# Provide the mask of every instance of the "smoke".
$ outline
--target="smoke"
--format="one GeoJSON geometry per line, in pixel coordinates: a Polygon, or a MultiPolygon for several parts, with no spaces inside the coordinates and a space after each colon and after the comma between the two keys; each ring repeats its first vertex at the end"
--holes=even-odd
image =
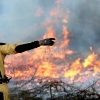
{"type": "MultiPolygon", "coordinates": [[[[100,12],[99,14],[100,8],[100,1],[96,0],[97,1],[91,0],[75,0],[77,1],[69,0],[71,1],[65,0],[58,0],[60,1],[64,1],[58,4],[56,3],[58,2],[53,0],[49,1],[43,1],[38,0],[38,4],[40,8],[41,7],[43,11],[42,15],[40,17],[36,17],[36,25],[40,27],[38,28],[42,31],[40,32],[37,28],[36,33],[38,34],[37,39],[39,35],[44,35],[46,31],[45,27],[43,27],[41,23],[47,22],[47,19],[54,21],[57,20],[57,22],[47,24],[48,26],[52,25],[53,26],[56,33],[56,35],[61,34],[63,24],[64,25],[66,25],[70,34],[74,34],[70,37],[69,37],[71,41],[70,42],[69,48],[71,48],[73,50],[81,52],[89,52],[89,47],[92,46],[98,49],[98,46],[100,42],[99,40],[100,34],[99,35],[100,27],[99,29],[100,23],[100,12]],[[66,9],[68,9],[70,13],[68,14],[68,23],[66,24],[62,23],[62,18],[66,17],[67,15],[67,13],[65,16],[61,16],[62,14],[64,15],[64,11],[66,13],[66,9]],[[50,15],[50,11],[51,12],[53,8],[56,8],[60,11],[58,12],[57,11],[55,12],[59,14],[55,17],[50,15]]],[[[28,36],[27,39],[29,38],[30,41],[30,39],[28,36]]]]}
{"type": "MultiPolygon", "coordinates": [[[[3,21],[4,25],[1,29],[4,33],[6,35],[11,34],[7,37],[10,38],[7,41],[14,42],[23,42],[32,41],[43,38],[43,37],[48,31],[48,29],[52,33],[54,32],[55,37],[57,37],[57,42],[59,43],[55,46],[59,46],[56,50],[60,51],[60,47],[69,49],[69,50],[73,50],[75,53],[72,55],[65,54],[66,51],[62,51],[59,59],[59,56],[57,59],[56,52],[54,59],[53,57],[54,51],[52,55],[50,54],[48,58],[48,54],[46,60],[50,59],[51,62],[55,64],[55,67],[53,64],[54,70],[55,74],[57,70],[58,71],[62,74],[64,74],[63,71],[68,71],[68,67],[69,67],[69,73],[78,70],[81,65],[79,60],[75,61],[78,62],[75,69],[70,70],[72,68],[74,68],[74,65],[66,65],[70,62],[67,63],[68,59],[69,60],[73,62],[74,61],[81,56],[83,57],[88,54],[91,53],[89,49],[90,45],[91,46],[96,49],[99,49],[99,46],[98,46],[100,42],[99,38],[100,36],[99,32],[100,30],[99,25],[100,27],[100,22],[99,18],[100,16],[99,11],[100,7],[100,1],[98,0],[74,0],[76,1],[70,0],[42,0],[34,0],[29,1],[25,0],[19,1],[21,0],[18,0],[14,3],[12,3],[14,9],[11,9],[7,3],[9,10],[8,14],[7,12],[8,18],[4,17],[3,21]],[[63,42],[63,37],[62,35],[63,31],[63,27],[67,27],[67,29],[69,33],[68,37],[63,42]],[[65,43],[68,38],[69,40],[69,45],[63,44],[65,43]],[[66,66],[67,66],[65,70],[61,70],[66,66]],[[65,47],[62,45],[64,45],[67,46],[65,47]],[[59,66],[60,67],[62,68],[60,70],[59,66]],[[62,58],[66,57],[65,58],[65,59],[62,58]]],[[[25,52],[22,56],[8,57],[6,60],[10,61],[10,59],[11,58],[11,62],[14,64],[10,63],[9,65],[5,63],[7,71],[12,75],[14,71],[9,68],[10,67],[14,66],[16,74],[16,77],[19,77],[19,82],[21,78],[23,75],[23,78],[27,77],[31,77],[33,74],[34,68],[40,64],[41,69],[43,69],[39,72],[42,73],[41,71],[48,75],[49,74],[43,71],[47,68],[42,68],[45,64],[45,63],[41,64],[38,62],[42,60],[40,58],[43,56],[39,56],[44,53],[39,49],[37,52],[25,52]],[[25,58],[22,57],[25,53],[25,58]],[[39,60],[36,62],[37,58],[39,60]]],[[[73,77],[83,71],[83,69],[82,69],[77,72],[73,74],[75,74],[73,77]]],[[[50,67],[50,71],[53,72],[52,70],[52,66],[49,66],[50,67]]],[[[48,68],[48,66],[50,63],[46,63],[48,68]]],[[[59,55],[60,54],[58,51],[57,55],[59,55]]],[[[45,60],[45,58],[42,59],[45,60]]],[[[51,52],[53,51],[52,49],[51,52]]]]}
{"type": "Polygon", "coordinates": [[[100,29],[99,27],[100,25],[99,16],[100,18],[99,10],[100,2],[97,0],[96,1],[92,0],[83,0],[79,1],[81,0],[76,0],[76,2],[72,2],[72,0],[71,0],[72,4],[69,9],[70,11],[68,23],[68,28],[70,33],[71,32],[73,35],[72,39],[73,41],[71,43],[72,46],[70,47],[76,50],[80,50],[81,52],[85,51],[85,52],[87,51],[89,46],[93,46],[93,47],[97,48],[100,42],[99,41],[100,34],[99,36],[100,29]]]}
{"type": "Polygon", "coordinates": [[[76,1],[70,0],[49,0],[51,1],[44,0],[40,0],[28,1],[24,0],[20,1],[18,0],[14,2],[9,3],[8,1],[3,1],[1,0],[0,3],[0,11],[1,15],[0,19],[2,28],[1,26],[0,28],[1,32],[0,36],[3,38],[7,37],[6,38],[3,42],[13,43],[17,42],[32,41],[36,39],[40,39],[44,35],[46,31],[46,27],[42,25],[44,24],[43,23],[49,21],[47,20],[53,21],[53,23],[49,23],[46,25],[53,25],[54,28],[57,35],[60,34],[61,34],[62,29],[62,25],[66,25],[68,28],[69,33],[73,34],[73,36],[69,38],[73,39],[72,40],[70,43],[70,48],[77,50],[75,51],[80,50],[82,53],[82,50],[88,50],[88,48],[90,45],[96,48],[97,48],[100,42],[99,39],[100,35],[99,34],[100,28],[99,30],[100,22],[100,18],[99,20],[100,15],[99,10],[100,10],[99,5],[100,7],[100,1],[98,0],[92,1],[94,0],[74,0],[76,1]],[[61,16],[65,13],[66,15],[66,9],[68,9],[70,13],[69,12],[68,19],[68,23],[66,24],[62,23],[62,18],[66,17],[67,15],[61,16]],[[55,14],[58,13],[58,16],[57,14],[55,18],[52,14],[51,16],[50,13],[54,7],[56,12],[55,14]],[[36,14],[39,8],[43,10],[42,11],[41,15],[37,17],[36,14]],[[12,37],[8,36],[9,33],[12,37]],[[58,8],[58,12],[57,10],[58,8]]]}

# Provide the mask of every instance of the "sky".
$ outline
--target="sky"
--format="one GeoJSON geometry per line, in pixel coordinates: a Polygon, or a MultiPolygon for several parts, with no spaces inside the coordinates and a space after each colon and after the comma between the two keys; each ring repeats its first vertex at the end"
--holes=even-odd
{"type": "MultiPolygon", "coordinates": [[[[48,32],[52,30],[55,34],[55,37],[57,37],[57,41],[56,42],[62,43],[63,39],[62,32],[65,27],[67,27],[68,35],[69,42],[67,46],[70,50],[74,51],[74,54],[71,56],[73,60],[77,59],[79,57],[87,57],[90,53],[91,55],[90,46],[91,46],[95,52],[96,53],[99,55],[100,53],[100,7],[100,1],[98,0],[50,0],[8,0],[0,0],[0,42],[11,43],[29,42],[41,39],[43,39],[44,35],[48,32]]],[[[59,62],[60,64],[62,60],[60,58],[59,62]]],[[[27,54],[25,58],[25,59],[28,58],[27,54]]],[[[65,38],[65,42],[66,40],[68,38],[65,38]]],[[[57,50],[59,50],[59,45],[57,50]]],[[[67,56],[70,58],[68,54],[67,56]]],[[[53,35],[50,36],[53,37],[53,35]]]]}

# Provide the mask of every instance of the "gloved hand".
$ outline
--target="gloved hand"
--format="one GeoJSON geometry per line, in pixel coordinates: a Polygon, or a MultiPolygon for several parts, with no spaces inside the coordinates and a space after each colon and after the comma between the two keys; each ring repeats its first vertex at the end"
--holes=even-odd
{"type": "Polygon", "coordinates": [[[52,40],[55,40],[55,38],[48,38],[46,39],[41,40],[40,39],[39,44],[43,46],[48,46],[46,45],[50,46],[54,45],[55,42],[52,40]]]}

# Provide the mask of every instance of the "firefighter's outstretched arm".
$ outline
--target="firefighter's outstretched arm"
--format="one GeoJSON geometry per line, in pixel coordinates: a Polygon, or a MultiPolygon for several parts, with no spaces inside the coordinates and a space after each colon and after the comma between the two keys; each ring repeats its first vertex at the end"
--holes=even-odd
{"type": "Polygon", "coordinates": [[[16,46],[15,50],[18,54],[19,53],[29,50],[36,48],[40,46],[50,46],[54,45],[54,41],[52,41],[56,39],[54,38],[46,38],[48,39],[44,39],[42,40],[36,41],[29,43],[24,44],[16,46]]]}
{"type": "Polygon", "coordinates": [[[0,48],[0,52],[5,55],[11,54],[22,53],[22,52],[30,50],[41,46],[50,46],[54,45],[54,42],[55,38],[48,38],[46,39],[40,40],[32,42],[25,43],[19,44],[10,44],[2,45],[0,48]]]}

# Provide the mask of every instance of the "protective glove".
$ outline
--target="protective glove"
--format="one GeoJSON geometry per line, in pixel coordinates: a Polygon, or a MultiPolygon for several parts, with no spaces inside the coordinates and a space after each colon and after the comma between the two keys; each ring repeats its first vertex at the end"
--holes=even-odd
{"type": "Polygon", "coordinates": [[[50,46],[54,45],[55,42],[52,40],[55,40],[55,38],[46,38],[48,39],[44,39],[39,41],[40,43],[40,45],[44,46],[48,46],[46,45],[50,46]]]}

